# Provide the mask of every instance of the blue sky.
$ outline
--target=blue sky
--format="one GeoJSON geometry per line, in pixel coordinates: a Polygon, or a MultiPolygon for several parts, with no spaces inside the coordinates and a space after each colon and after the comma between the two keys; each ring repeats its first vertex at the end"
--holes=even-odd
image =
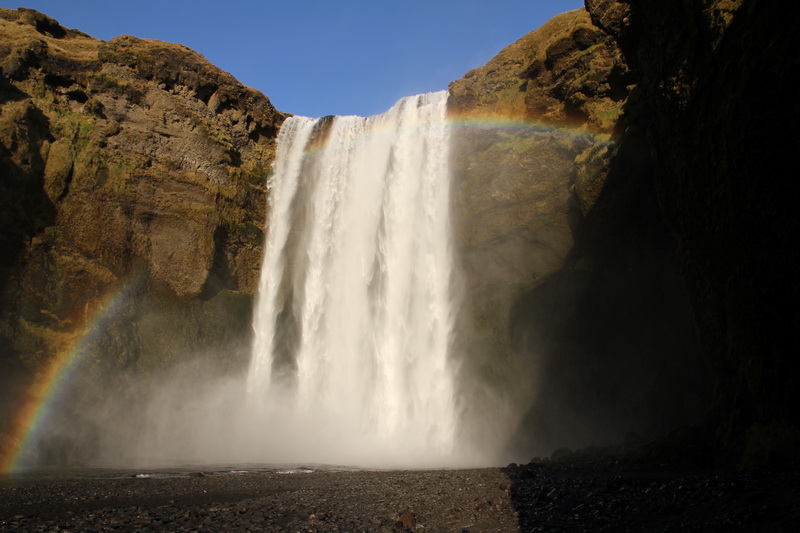
{"type": "Polygon", "coordinates": [[[109,0],[0,0],[0,6],[8,8],[27,7],[46,13],[65,26],[79,29],[104,41],[123,34],[185,44],[244,83],[265,93],[279,110],[309,116],[357,114],[364,116],[383,112],[402,96],[444,89],[469,70],[487,62],[503,48],[538,27],[554,15],[584,6],[582,0],[346,0],[334,1],[312,0],[215,1],[149,0],[125,1],[109,0]]]}

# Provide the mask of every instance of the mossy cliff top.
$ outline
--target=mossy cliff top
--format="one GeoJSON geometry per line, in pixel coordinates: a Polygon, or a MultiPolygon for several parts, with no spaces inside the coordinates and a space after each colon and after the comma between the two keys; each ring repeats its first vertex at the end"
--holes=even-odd
{"type": "Polygon", "coordinates": [[[258,280],[266,205],[266,180],[274,155],[274,138],[284,118],[261,93],[245,86],[183,45],[123,36],[104,42],[63,26],[40,12],[22,8],[17,10],[0,9],[0,223],[0,292],[0,337],[5,361],[26,360],[32,368],[54,356],[90,320],[97,303],[136,280],[136,295],[127,301],[103,342],[116,361],[105,361],[111,365],[136,365],[138,361],[169,361],[182,352],[248,336],[250,307],[232,295],[253,296],[258,280]],[[212,333],[234,315],[243,321],[216,341],[212,333]]]}
{"type": "Polygon", "coordinates": [[[594,25],[587,11],[580,9],[558,15],[536,30],[526,35],[504,49],[485,65],[469,72],[461,79],[450,84],[450,111],[455,115],[500,117],[517,119],[599,133],[610,133],[616,124],[621,106],[628,94],[629,74],[627,67],[612,37],[594,25]]]}

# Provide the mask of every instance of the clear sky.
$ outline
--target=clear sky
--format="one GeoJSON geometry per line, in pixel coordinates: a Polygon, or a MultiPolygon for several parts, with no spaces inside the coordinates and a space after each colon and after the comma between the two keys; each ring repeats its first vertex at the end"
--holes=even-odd
{"type": "Polygon", "coordinates": [[[358,114],[364,116],[383,112],[402,96],[445,89],[469,70],[484,64],[505,47],[557,14],[583,7],[583,0],[155,0],[0,0],[0,8],[30,7],[50,15],[66,27],[76,28],[104,41],[123,34],[185,44],[244,83],[265,93],[280,111],[310,116],[358,114]]]}

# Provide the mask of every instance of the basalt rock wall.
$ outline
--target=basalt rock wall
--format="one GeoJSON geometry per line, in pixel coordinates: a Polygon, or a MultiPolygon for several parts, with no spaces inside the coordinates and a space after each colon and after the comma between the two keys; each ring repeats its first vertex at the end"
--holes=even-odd
{"type": "Polygon", "coordinates": [[[251,306],[259,275],[266,204],[266,180],[274,155],[274,139],[285,116],[276,111],[264,95],[244,86],[185,46],[124,36],[104,42],[63,26],[46,16],[25,8],[0,11],[0,320],[0,358],[6,378],[15,373],[24,375],[71,349],[96,321],[103,319],[103,332],[91,337],[102,357],[96,365],[142,371],[172,364],[188,353],[218,353],[227,357],[243,349],[249,335],[251,306]]]}
{"type": "Polygon", "coordinates": [[[778,3],[758,0],[686,0],[681,2],[589,0],[585,2],[594,22],[618,40],[640,91],[642,129],[627,136],[640,139],[651,156],[660,210],[674,240],[682,275],[690,297],[694,327],[715,382],[714,402],[707,424],[716,445],[744,464],[757,464],[797,452],[800,441],[800,390],[796,385],[800,368],[794,349],[798,316],[798,255],[795,243],[799,223],[796,205],[799,185],[793,170],[800,140],[796,130],[800,107],[790,80],[800,67],[795,53],[796,25],[778,3]]]}

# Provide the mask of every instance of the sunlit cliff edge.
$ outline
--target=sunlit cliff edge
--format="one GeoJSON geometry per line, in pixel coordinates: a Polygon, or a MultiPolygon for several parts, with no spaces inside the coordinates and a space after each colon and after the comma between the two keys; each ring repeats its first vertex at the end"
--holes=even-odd
{"type": "Polygon", "coordinates": [[[104,353],[113,353],[114,366],[161,365],[186,349],[218,348],[247,330],[250,300],[257,283],[263,235],[265,180],[273,158],[274,136],[284,118],[263,95],[244,86],[194,52],[180,45],[121,36],[106,43],[65,27],[38,12],[23,10],[0,10],[0,66],[2,70],[0,142],[3,172],[0,214],[2,218],[0,280],[3,301],[0,322],[4,361],[20,360],[32,368],[60,349],[61,337],[83,326],[88,305],[117,287],[136,281],[138,298],[131,298],[117,324],[102,340],[104,353]]]}

